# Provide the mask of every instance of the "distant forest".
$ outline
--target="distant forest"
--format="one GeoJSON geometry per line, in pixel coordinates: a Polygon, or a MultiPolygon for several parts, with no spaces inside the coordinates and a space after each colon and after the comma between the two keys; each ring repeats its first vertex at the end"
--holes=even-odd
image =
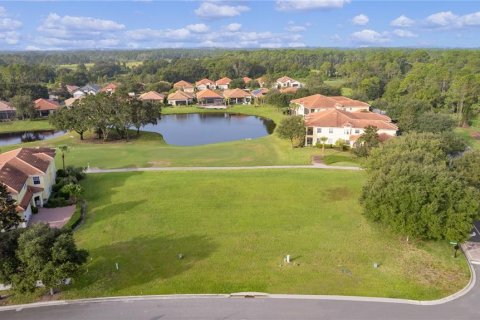
{"type": "Polygon", "coordinates": [[[247,76],[254,78],[264,76],[270,81],[285,74],[306,83],[309,88],[324,88],[319,92],[329,92],[328,86],[348,87],[348,93],[351,97],[371,102],[373,106],[387,111],[390,116],[395,119],[431,111],[454,114],[461,125],[466,125],[479,110],[480,82],[480,50],[394,49],[290,49],[228,50],[212,49],[198,50],[162,49],[163,50],[40,52],[0,52],[0,99],[8,100],[17,95],[27,95],[32,98],[45,97],[53,90],[61,91],[65,84],[83,85],[89,82],[103,84],[113,81],[120,83],[129,90],[138,91],[146,88],[165,92],[171,90],[171,84],[182,79],[192,82],[206,77],[215,80],[225,76],[235,79],[247,76]]]}

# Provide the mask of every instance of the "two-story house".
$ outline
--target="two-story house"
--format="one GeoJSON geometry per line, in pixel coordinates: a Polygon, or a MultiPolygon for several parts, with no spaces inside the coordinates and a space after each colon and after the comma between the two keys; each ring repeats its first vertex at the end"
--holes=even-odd
{"type": "Polygon", "coordinates": [[[194,93],[195,88],[193,84],[189,82],[183,80],[177,81],[179,82],[174,83],[173,88],[177,90],[181,90],[188,93],[194,93]]]}
{"type": "Polygon", "coordinates": [[[306,115],[317,112],[325,111],[333,109],[338,109],[351,112],[368,111],[370,110],[370,104],[360,101],[341,96],[326,96],[319,94],[314,95],[308,96],[301,98],[292,100],[291,103],[293,113],[297,115],[306,115]]]}
{"type": "Polygon", "coordinates": [[[216,89],[216,87],[215,82],[206,78],[196,82],[196,88],[198,91],[202,91],[208,89],[216,89]]]}
{"type": "Polygon", "coordinates": [[[377,128],[377,132],[382,139],[386,139],[397,135],[398,127],[390,121],[392,120],[388,116],[366,111],[367,112],[350,112],[335,108],[326,111],[311,113],[305,117],[306,135],[305,145],[314,145],[323,143],[322,138],[324,139],[326,144],[334,144],[340,140],[352,147],[359,136],[363,134],[366,127],[373,126],[377,128]]]}
{"type": "Polygon", "coordinates": [[[12,197],[17,203],[17,211],[22,217],[24,221],[21,227],[26,227],[32,214],[31,207],[37,207],[42,206],[48,199],[51,193],[52,187],[55,182],[56,174],[55,159],[55,149],[49,148],[19,148],[0,154],[0,182],[6,185],[12,197]]]}

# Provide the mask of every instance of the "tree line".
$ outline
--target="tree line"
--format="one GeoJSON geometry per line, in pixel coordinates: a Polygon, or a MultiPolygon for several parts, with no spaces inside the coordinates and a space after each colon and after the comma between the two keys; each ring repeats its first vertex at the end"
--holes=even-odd
{"type": "Polygon", "coordinates": [[[159,103],[143,101],[129,95],[100,93],[96,95],[88,95],[75,101],[71,108],[63,107],[48,117],[50,122],[55,128],[61,130],[77,131],[82,141],[87,131],[94,131],[99,139],[106,141],[110,138],[113,131],[119,137],[128,141],[130,137],[130,130],[135,127],[138,135],[142,126],[149,124],[156,124],[161,112],[161,106],[159,103]]]}

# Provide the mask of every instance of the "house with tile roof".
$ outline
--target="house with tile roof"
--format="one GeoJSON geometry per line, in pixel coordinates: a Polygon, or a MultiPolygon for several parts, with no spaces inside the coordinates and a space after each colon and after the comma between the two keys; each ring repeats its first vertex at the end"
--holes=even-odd
{"type": "Polygon", "coordinates": [[[398,127],[390,121],[392,120],[387,116],[367,111],[363,112],[351,112],[336,108],[332,108],[325,111],[312,113],[305,116],[306,136],[305,145],[314,145],[322,143],[321,138],[326,136],[327,140],[326,144],[334,144],[341,139],[352,147],[359,136],[364,133],[364,129],[368,126],[373,126],[378,129],[378,133],[384,140],[397,135],[398,127]]]}
{"type": "Polygon", "coordinates": [[[58,109],[60,108],[60,106],[58,102],[53,100],[43,99],[45,98],[40,98],[34,101],[34,109],[39,113],[37,114],[41,117],[47,117],[52,113],[58,109]]]}
{"type": "Polygon", "coordinates": [[[16,108],[12,106],[9,102],[0,100],[0,121],[12,120],[13,119],[16,117],[16,108]]]}
{"type": "Polygon", "coordinates": [[[369,111],[371,106],[367,103],[360,101],[341,96],[326,96],[319,94],[313,95],[297,99],[291,100],[291,104],[293,113],[297,115],[306,115],[312,113],[334,109],[339,109],[350,112],[369,111]]]}
{"type": "Polygon", "coordinates": [[[183,80],[177,81],[179,82],[174,83],[173,88],[177,90],[181,90],[188,93],[194,93],[195,88],[193,84],[183,80]]]}
{"type": "Polygon", "coordinates": [[[303,84],[298,81],[287,76],[283,76],[283,77],[277,79],[274,85],[277,89],[288,88],[288,87],[299,88],[303,87],[303,84]]]}
{"type": "Polygon", "coordinates": [[[24,222],[21,227],[26,227],[31,216],[32,212],[31,207],[35,207],[42,206],[48,199],[51,193],[52,187],[55,182],[56,174],[55,159],[55,149],[49,148],[19,148],[0,154],[0,182],[6,185],[12,197],[17,203],[17,213],[22,216],[24,222]]]}
{"type": "Polygon", "coordinates": [[[252,94],[246,91],[239,88],[235,88],[237,89],[230,89],[223,91],[223,95],[227,104],[231,105],[232,104],[251,104],[253,98],[252,94]]]}
{"type": "Polygon", "coordinates": [[[100,89],[100,92],[103,92],[111,94],[115,93],[115,92],[118,87],[118,85],[114,83],[110,83],[100,89]]]}
{"type": "Polygon", "coordinates": [[[74,92],[79,89],[79,87],[75,85],[66,85],[66,90],[67,90],[69,94],[73,95],[74,92]]]}
{"type": "Polygon", "coordinates": [[[196,93],[196,97],[199,104],[200,105],[206,107],[210,107],[221,106],[225,107],[224,99],[223,96],[216,92],[210,89],[206,89],[196,93]]]}
{"type": "Polygon", "coordinates": [[[215,82],[216,88],[221,90],[225,90],[229,89],[229,86],[232,80],[230,78],[226,77],[220,79],[215,82]]]}
{"type": "Polygon", "coordinates": [[[216,89],[216,87],[215,82],[206,78],[196,82],[196,88],[199,92],[200,91],[208,89],[216,89]]]}
{"type": "Polygon", "coordinates": [[[246,84],[250,83],[253,79],[247,76],[246,76],[242,78],[245,84],[246,84]]]}
{"type": "Polygon", "coordinates": [[[175,106],[184,105],[188,105],[193,104],[194,96],[192,93],[186,92],[179,90],[177,90],[177,91],[168,95],[167,100],[168,104],[171,105],[175,106]]]}
{"type": "Polygon", "coordinates": [[[155,91],[148,91],[150,92],[143,93],[139,96],[139,100],[147,102],[150,102],[163,103],[165,98],[165,95],[157,92],[155,91]]]}

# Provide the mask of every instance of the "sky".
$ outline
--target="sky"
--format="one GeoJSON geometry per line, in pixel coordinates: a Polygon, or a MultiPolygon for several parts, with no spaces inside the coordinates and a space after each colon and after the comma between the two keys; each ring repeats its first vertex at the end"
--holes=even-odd
{"type": "Polygon", "coordinates": [[[0,1],[0,51],[100,49],[185,48],[268,48],[291,47],[401,47],[480,48],[480,1],[385,0],[381,1],[351,0],[289,0],[235,1],[208,0],[200,1],[133,1],[0,1]]]}

